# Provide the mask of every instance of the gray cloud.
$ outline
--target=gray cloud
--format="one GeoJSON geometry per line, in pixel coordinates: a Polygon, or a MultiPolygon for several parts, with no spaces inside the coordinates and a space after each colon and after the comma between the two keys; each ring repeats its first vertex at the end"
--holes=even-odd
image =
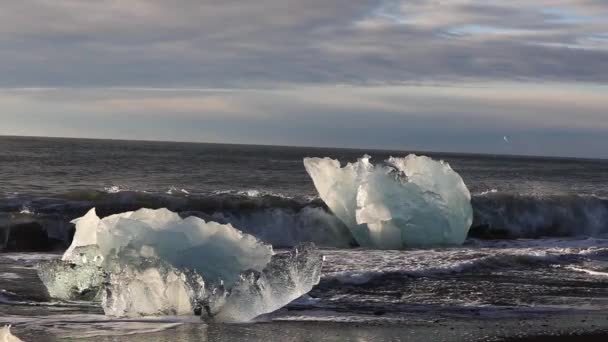
{"type": "Polygon", "coordinates": [[[314,86],[252,91],[222,90],[196,90],[96,89],[17,90],[0,92],[0,100],[3,110],[0,114],[0,134],[44,135],[109,138],[304,145],[475,152],[608,157],[605,138],[608,134],[606,115],[605,87],[592,86],[588,88],[550,84],[522,87],[518,84],[485,84],[455,87],[437,86],[340,87],[332,86],[314,86]],[[505,135],[510,137],[510,143],[506,145],[503,139],[505,135]]]}
{"type": "Polygon", "coordinates": [[[177,2],[132,0],[128,1],[82,1],[60,0],[51,2],[39,0],[3,1],[0,17],[0,87],[40,86],[112,86],[127,85],[181,87],[185,86],[228,87],[276,86],[285,83],[325,83],[380,84],[432,80],[456,82],[467,80],[530,80],[608,82],[608,39],[604,38],[608,29],[608,3],[597,0],[544,0],[533,3],[521,0],[507,1],[456,0],[448,1],[313,0],[211,1],[182,0],[177,2]]]}
{"type": "Polygon", "coordinates": [[[161,0],[28,0],[16,1],[0,0],[0,134],[71,136],[276,144],[388,148],[477,152],[608,157],[605,87],[608,82],[608,2],[603,0],[343,0],[183,0],[172,2],[161,0]],[[501,138],[509,135],[509,145],[501,138]]]}

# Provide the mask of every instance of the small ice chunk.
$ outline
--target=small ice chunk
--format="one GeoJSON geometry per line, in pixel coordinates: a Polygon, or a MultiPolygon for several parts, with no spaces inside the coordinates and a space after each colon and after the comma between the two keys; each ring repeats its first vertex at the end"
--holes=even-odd
{"type": "Polygon", "coordinates": [[[44,261],[39,264],[38,270],[38,275],[47,289],[50,296],[54,298],[66,300],[93,300],[97,298],[105,276],[104,268],[102,267],[103,259],[100,255],[99,250],[94,244],[89,246],[77,247],[70,251],[70,261],[56,260],[44,261]]]}
{"type": "Polygon", "coordinates": [[[178,315],[192,315],[197,307],[198,299],[205,297],[205,284],[203,278],[195,272],[178,269],[155,257],[142,258],[138,257],[122,256],[109,262],[111,265],[101,294],[102,306],[106,315],[119,317],[128,316],[155,316],[178,315]]]}
{"type": "Polygon", "coordinates": [[[74,255],[74,250],[78,247],[88,246],[97,244],[97,234],[96,230],[98,225],[100,224],[100,220],[96,213],[95,209],[93,208],[84,216],[71,221],[76,225],[76,230],[71,244],[62,256],[62,260],[66,261],[70,260],[74,257],[79,257],[74,255]]]}
{"type": "Polygon", "coordinates": [[[5,325],[4,327],[0,329],[0,342],[22,342],[24,341],[15,336],[10,332],[11,325],[5,325]]]}
{"type": "Polygon", "coordinates": [[[466,238],[472,219],[471,196],[461,177],[444,161],[439,162],[424,156],[409,155],[404,158],[389,158],[384,164],[375,166],[370,161],[370,156],[364,156],[355,163],[349,163],[343,168],[338,161],[327,158],[304,158],[304,164],[316,187],[320,196],[334,213],[339,218],[348,226],[359,244],[366,247],[389,249],[396,249],[415,246],[462,244],[466,238]]]}
{"type": "Polygon", "coordinates": [[[229,322],[247,322],[260,315],[275,311],[288,304],[311,290],[313,286],[319,283],[323,258],[319,252],[312,243],[298,245],[290,252],[274,255],[270,262],[262,272],[251,270],[241,273],[239,280],[229,291],[225,298],[215,299],[217,314],[212,318],[216,321],[229,322]]]}

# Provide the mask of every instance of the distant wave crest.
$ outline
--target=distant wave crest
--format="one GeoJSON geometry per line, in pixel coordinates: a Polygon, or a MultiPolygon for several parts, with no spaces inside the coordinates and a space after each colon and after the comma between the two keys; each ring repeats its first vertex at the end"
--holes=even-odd
{"type": "MultiPolygon", "coordinates": [[[[357,245],[349,231],[339,219],[335,217],[320,199],[307,197],[292,197],[255,190],[243,191],[219,191],[207,194],[192,194],[182,191],[152,193],[133,191],[106,191],[91,190],[74,192],[48,197],[8,196],[0,199],[0,249],[17,250],[44,250],[65,248],[70,243],[74,228],[69,222],[73,219],[81,216],[95,206],[100,216],[104,216],[144,208],[158,209],[163,208],[188,216],[194,216],[223,223],[229,223],[277,247],[291,247],[302,241],[311,241],[326,247],[352,247],[357,245]]],[[[576,195],[528,196],[493,191],[473,196],[474,221],[468,238],[491,239],[502,239],[587,236],[602,236],[608,234],[608,199],[576,195]]]]}
{"type": "Polygon", "coordinates": [[[600,236],[608,233],[608,200],[599,197],[574,195],[531,196],[507,194],[498,192],[493,192],[473,197],[474,219],[473,228],[470,236],[492,238],[535,238],[547,236],[600,236]]]}

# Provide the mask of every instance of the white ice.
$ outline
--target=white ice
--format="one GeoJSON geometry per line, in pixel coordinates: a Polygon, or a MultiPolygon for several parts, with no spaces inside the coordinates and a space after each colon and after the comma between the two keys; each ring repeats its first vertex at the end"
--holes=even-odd
{"type": "Polygon", "coordinates": [[[143,257],[156,256],[174,266],[191,269],[205,275],[207,281],[214,282],[220,280],[228,284],[234,283],[241,271],[251,269],[261,271],[273,255],[272,247],[263,243],[251,235],[245,234],[228,224],[224,225],[213,222],[208,222],[196,217],[181,218],[178,214],[165,209],[145,209],[113,215],[100,219],[96,214],[95,209],[91,209],[84,217],[74,220],[76,231],[72,244],[63,256],[62,260],[69,261],[74,259],[73,250],[77,246],[97,245],[104,259],[113,254],[119,254],[126,248],[138,250],[143,257]]]}
{"type": "Polygon", "coordinates": [[[22,340],[12,334],[10,331],[11,325],[7,325],[0,329],[0,342],[23,342],[22,340]]]}
{"type": "Polygon", "coordinates": [[[117,317],[130,316],[169,316],[192,315],[198,304],[198,300],[205,297],[205,283],[201,275],[197,273],[173,267],[169,264],[157,258],[140,258],[136,256],[123,255],[120,259],[113,262],[108,274],[101,294],[102,306],[106,315],[117,317]]]}
{"type": "Polygon", "coordinates": [[[41,263],[38,269],[38,275],[45,286],[50,296],[54,298],[66,300],[91,300],[98,299],[99,292],[103,283],[105,274],[103,266],[104,261],[96,245],[87,245],[70,249],[71,261],[56,260],[52,260],[41,263]]]}
{"type": "Polygon", "coordinates": [[[322,259],[312,244],[302,246],[292,252],[275,255],[272,248],[250,235],[243,233],[230,225],[223,225],[193,217],[184,218],[166,209],[151,210],[146,209],[114,215],[100,219],[93,210],[76,220],[76,233],[72,244],[61,259],[42,264],[38,271],[51,296],[59,299],[101,300],[105,314],[111,316],[146,316],[191,315],[205,306],[210,319],[241,322],[278,309],[307,292],[319,281],[322,259]]]}
{"type": "Polygon", "coordinates": [[[314,285],[319,284],[323,258],[312,244],[303,244],[295,248],[291,252],[275,255],[265,269],[261,272],[251,271],[242,273],[239,280],[226,296],[221,299],[221,306],[218,313],[214,315],[214,319],[223,322],[240,322],[249,321],[260,315],[272,312],[295,300],[310,291],[314,285]]]}
{"type": "Polygon", "coordinates": [[[320,196],[336,216],[348,226],[359,244],[366,247],[386,249],[399,249],[408,247],[462,244],[466,238],[472,219],[471,196],[461,177],[444,161],[436,161],[424,156],[409,155],[404,158],[390,158],[381,165],[372,165],[369,156],[364,156],[354,163],[348,163],[345,167],[341,167],[339,161],[328,158],[304,158],[304,164],[320,196]]]}

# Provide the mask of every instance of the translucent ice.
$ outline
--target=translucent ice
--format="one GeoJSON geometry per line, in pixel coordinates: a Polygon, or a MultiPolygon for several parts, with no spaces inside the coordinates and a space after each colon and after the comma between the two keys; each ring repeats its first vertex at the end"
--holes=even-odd
{"type": "Polygon", "coordinates": [[[62,259],[68,261],[73,259],[73,247],[95,244],[104,258],[114,254],[119,254],[127,247],[141,252],[142,256],[154,255],[175,267],[187,268],[205,275],[206,280],[212,282],[221,280],[229,285],[235,281],[242,270],[252,269],[261,271],[273,255],[272,247],[263,243],[251,235],[245,234],[228,224],[222,225],[215,222],[208,222],[196,217],[181,218],[178,214],[165,209],[152,210],[146,209],[118,214],[99,219],[95,213],[95,209],[91,209],[84,217],[74,220],[76,227],[76,233],[71,246],[65,253],[62,259]]]}
{"type": "Polygon", "coordinates": [[[373,248],[394,249],[415,246],[461,244],[465,239],[472,221],[472,208],[470,202],[470,194],[462,179],[447,163],[436,161],[424,156],[410,155],[404,158],[389,158],[384,164],[375,166],[370,161],[370,156],[365,156],[354,163],[348,163],[343,169],[338,161],[327,158],[304,158],[304,164],[316,187],[320,196],[334,213],[339,218],[350,228],[355,238],[360,245],[373,248]]]}
{"type": "Polygon", "coordinates": [[[106,315],[113,316],[147,316],[170,315],[192,315],[197,307],[199,299],[205,297],[205,284],[201,275],[193,271],[178,269],[155,257],[143,257],[122,255],[110,261],[110,268],[101,294],[102,306],[106,315]]]}
{"type": "Polygon", "coordinates": [[[275,311],[310,291],[314,285],[319,283],[323,258],[312,244],[303,244],[295,248],[291,252],[275,255],[270,262],[262,272],[251,270],[242,273],[238,281],[224,298],[216,299],[215,304],[219,306],[218,313],[212,318],[224,322],[238,322],[249,321],[257,316],[275,311]]]}
{"type": "Polygon", "coordinates": [[[2,328],[0,328],[0,342],[23,342],[22,340],[12,334],[10,331],[11,325],[7,325],[2,328]]]}
{"type": "Polygon", "coordinates": [[[38,269],[38,274],[51,297],[66,300],[92,300],[97,298],[103,282],[105,274],[103,267],[102,268],[103,259],[100,255],[98,248],[94,245],[73,248],[70,252],[71,258],[69,261],[57,260],[45,261],[38,269]]]}
{"type": "Polygon", "coordinates": [[[99,219],[93,208],[86,216],[76,220],[76,233],[73,243],[60,260],[51,261],[41,265],[38,272],[52,297],[63,299],[101,300],[104,312],[111,316],[191,315],[204,309],[217,321],[247,321],[258,315],[276,310],[309,291],[319,280],[322,260],[313,245],[304,245],[290,253],[275,255],[271,247],[229,225],[223,225],[193,217],[183,218],[166,209],[152,210],[146,209],[115,215],[99,219]]]}

